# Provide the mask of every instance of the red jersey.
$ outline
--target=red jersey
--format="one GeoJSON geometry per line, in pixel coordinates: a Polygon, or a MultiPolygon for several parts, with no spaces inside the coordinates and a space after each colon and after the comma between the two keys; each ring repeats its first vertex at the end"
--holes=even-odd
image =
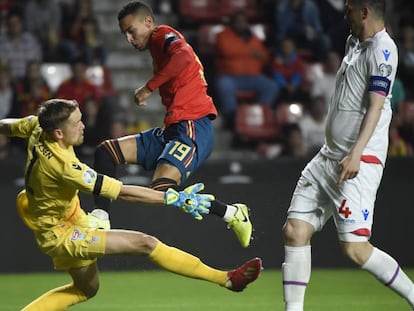
{"type": "Polygon", "coordinates": [[[164,120],[165,127],[184,120],[195,120],[207,116],[213,119],[217,116],[217,111],[210,96],[207,93],[207,85],[204,75],[203,67],[193,49],[186,41],[182,34],[171,27],[165,25],[161,25],[156,28],[150,39],[149,45],[149,49],[153,59],[153,68],[154,76],[147,82],[146,87],[152,91],[158,88],[162,100],[162,104],[166,107],[166,114],[164,120]]]}

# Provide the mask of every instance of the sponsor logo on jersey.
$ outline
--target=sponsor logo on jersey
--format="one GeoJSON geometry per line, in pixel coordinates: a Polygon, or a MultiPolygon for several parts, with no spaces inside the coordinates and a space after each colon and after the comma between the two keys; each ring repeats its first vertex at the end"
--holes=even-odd
{"type": "Polygon", "coordinates": [[[345,219],[341,218],[340,217],[339,222],[346,224],[354,224],[355,222],[355,220],[353,219],[349,219],[351,218],[345,219]]]}
{"type": "Polygon", "coordinates": [[[93,184],[96,180],[97,176],[96,172],[90,169],[88,169],[83,172],[82,178],[85,183],[89,185],[93,184]]]}
{"type": "Polygon", "coordinates": [[[100,238],[99,240],[99,237],[95,236],[92,236],[92,238],[89,243],[90,244],[96,243],[99,242],[100,238]]]}
{"type": "Polygon", "coordinates": [[[71,241],[80,240],[85,240],[86,236],[86,235],[80,232],[76,229],[74,229],[72,233],[71,240],[71,241]]]}
{"type": "Polygon", "coordinates": [[[369,211],[368,209],[364,209],[363,211],[362,209],[362,213],[365,221],[366,221],[368,217],[370,212],[369,211]]]}
{"type": "Polygon", "coordinates": [[[77,163],[72,163],[71,167],[72,165],[72,169],[73,168],[77,170],[82,170],[81,166],[77,163]]]}
{"type": "Polygon", "coordinates": [[[388,61],[389,57],[391,53],[388,49],[384,49],[383,51],[382,49],[382,52],[386,61],[388,61]]]}

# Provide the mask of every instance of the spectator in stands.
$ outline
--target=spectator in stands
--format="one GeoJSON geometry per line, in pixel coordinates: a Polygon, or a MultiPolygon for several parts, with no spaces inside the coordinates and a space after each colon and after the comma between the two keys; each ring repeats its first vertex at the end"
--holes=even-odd
{"type": "MultiPolygon", "coordinates": [[[[411,16],[411,19],[403,19],[400,23],[400,34],[399,55],[400,62],[399,71],[399,75],[401,79],[404,83],[409,84],[414,80],[414,23],[411,16]]],[[[410,98],[414,97],[414,92],[407,89],[407,96],[410,98]]]]}
{"type": "Polygon", "coordinates": [[[280,0],[276,6],[275,15],[275,39],[278,44],[287,35],[291,36],[299,49],[307,50],[312,52],[314,58],[318,61],[322,61],[326,58],[326,53],[330,47],[330,42],[329,38],[325,33],[320,19],[318,6],[311,0],[280,0]]]}
{"type": "Polygon", "coordinates": [[[317,5],[319,9],[322,26],[327,36],[329,37],[331,45],[331,49],[336,52],[340,55],[343,55],[345,48],[344,43],[346,39],[349,34],[349,28],[347,23],[345,19],[343,18],[345,14],[345,1],[341,0],[314,0],[317,5]]]}
{"type": "Polygon", "coordinates": [[[9,151],[9,146],[8,137],[5,135],[0,134],[0,161],[4,160],[8,157],[9,151]]]}
{"type": "Polygon", "coordinates": [[[276,99],[279,91],[276,83],[269,77],[263,74],[264,67],[269,61],[269,52],[262,42],[251,30],[246,15],[242,12],[237,12],[231,16],[229,25],[225,27],[223,31],[218,34],[216,39],[217,75],[216,88],[222,115],[228,128],[233,128],[236,109],[237,107],[237,91],[254,91],[257,95],[257,102],[263,104],[272,106],[276,99]]]}
{"type": "Polygon", "coordinates": [[[341,61],[340,57],[338,53],[334,51],[329,51],[323,67],[323,74],[320,76],[315,76],[311,82],[311,88],[310,93],[311,97],[323,96],[326,104],[328,106],[332,95],[335,89],[336,74],[339,68],[341,61]]]}
{"type": "Polygon", "coordinates": [[[102,65],[106,63],[107,52],[101,40],[99,27],[97,19],[93,18],[86,18],[81,21],[76,38],[81,54],[86,60],[88,64],[100,64],[102,65]]]}
{"type": "Polygon", "coordinates": [[[68,79],[62,82],[62,83],[58,88],[56,96],[57,97],[65,99],[74,99],[78,102],[81,112],[83,112],[86,103],[88,99],[91,99],[98,103],[100,99],[98,90],[96,86],[89,81],[86,75],[87,66],[85,61],[79,57],[71,66],[72,76],[68,79]]]}
{"type": "Polygon", "coordinates": [[[42,45],[44,60],[47,61],[55,61],[59,60],[58,51],[59,38],[61,31],[60,32],[61,22],[61,9],[58,3],[54,0],[29,0],[25,5],[25,24],[28,31],[35,35],[42,45]]]}
{"type": "Polygon", "coordinates": [[[308,155],[314,155],[322,146],[325,142],[325,130],[327,111],[327,106],[325,102],[325,98],[321,96],[311,98],[309,108],[307,112],[299,121],[298,123],[302,133],[304,146],[308,155]]]}
{"type": "Polygon", "coordinates": [[[120,138],[125,136],[129,134],[128,131],[128,123],[127,116],[122,113],[117,113],[112,119],[112,121],[110,125],[110,135],[109,133],[110,138],[120,138]]]}
{"type": "Polygon", "coordinates": [[[91,0],[76,0],[74,7],[73,14],[66,18],[66,22],[71,25],[69,27],[70,31],[66,34],[67,38],[63,43],[64,53],[68,56],[70,61],[80,57],[84,58],[87,64],[87,65],[98,64],[102,65],[106,63],[107,52],[101,40],[98,22],[93,11],[93,4],[91,0]]]}
{"type": "Polygon", "coordinates": [[[4,63],[0,62],[0,119],[14,116],[13,114],[17,106],[17,100],[16,91],[13,83],[11,77],[9,67],[4,63]]]}
{"type": "Polygon", "coordinates": [[[286,123],[282,128],[282,150],[280,154],[281,157],[304,158],[307,156],[307,151],[304,144],[303,138],[303,134],[300,127],[297,123],[286,123]]]}
{"type": "Polygon", "coordinates": [[[4,35],[6,32],[7,27],[6,23],[6,19],[9,11],[10,10],[15,6],[15,0],[0,0],[0,35],[4,35]]]}
{"type": "Polygon", "coordinates": [[[41,64],[37,61],[30,61],[27,65],[26,74],[24,78],[20,79],[16,82],[16,87],[18,107],[17,109],[18,117],[22,117],[28,115],[33,115],[37,114],[38,106],[43,102],[51,98],[52,97],[52,93],[49,87],[46,82],[43,78],[41,73],[40,66],[41,64]]]}
{"type": "MultiPolygon", "coordinates": [[[[99,142],[98,130],[96,126],[96,120],[101,101],[97,87],[89,81],[86,75],[87,65],[83,59],[78,59],[71,65],[72,73],[72,77],[63,82],[58,88],[56,95],[56,97],[64,99],[74,99],[78,102],[79,108],[82,113],[82,118],[87,130],[84,132],[89,133],[85,137],[85,149],[89,146],[96,146],[99,142]]],[[[105,125],[109,127],[109,124],[105,125]]]]}
{"type": "Polygon", "coordinates": [[[308,96],[301,87],[304,74],[304,64],[296,49],[295,42],[290,38],[286,37],[281,41],[280,48],[275,53],[272,62],[272,75],[280,90],[279,101],[296,101],[303,102],[307,100],[308,96]]]}
{"type": "Polygon", "coordinates": [[[413,154],[413,149],[411,145],[402,138],[399,132],[399,130],[397,126],[397,122],[396,121],[395,123],[393,119],[390,126],[390,132],[389,136],[390,136],[389,142],[388,153],[388,157],[403,157],[412,156],[413,154]]]}
{"type": "MultiPolygon", "coordinates": [[[[18,110],[18,105],[16,89],[16,85],[12,80],[8,64],[0,61],[0,119],[19,117],[18,110]]],[[[24,146],[20,139],[10,138],[4,135],[0,135],[0,172],[4,172],[5,167],[13,172],[17,175],[13,177],[21,177],[23,172],[21,169],[21,162],[17,164],[16,159],[21,160],[20,149],[12,147],[16,146],[20,147],[24,146]]]]}
{"type": "Polygon", "coordinates": [[[33,61],[42,61],[42,50],[39,42],[34,35],[24,30],[23,25],[23,13],[17,9],[15,10],[10,10],[7,17],[7,33],[0,36],[0,59],[7,61],[10,67],[11,73],[13,79],[19,79],[25,77],[28,62],[33,61]]]}
{"type": "Polygon", "coordinates": [[[393,114],[398,113],[399,107],[400,104],[403,103],[406,98],[406,93],[404,85],[400,78],[397,76],[395,79],[392,90],[392,97],[390,101],[393,114]]]}
{"type": "Polygon", "coordinates": [[[160,15],[167,25],[176,25],[178,22],[178,2],[180,1],[170,0],[155,0],[151,1],[153,2],[154,13],[160,15]]]}
{"type": "Polygon", "coordinates": [[[98,94],[97,98],[100,98],[100,107],[98,113],[96,122],[96,126],[100,128],[99,132],[100,136],[100,141],[110,138],[110,129],[108,126],[112,121],[113,116],[121,110],[123,109],[119,103],[120,100],[119,95],[115,89],[113,84],[111,72],[107,66],[103,65],[95,65],[93,66],[88,66],[86,71],[87,79],[96,87],[98,94]]]}

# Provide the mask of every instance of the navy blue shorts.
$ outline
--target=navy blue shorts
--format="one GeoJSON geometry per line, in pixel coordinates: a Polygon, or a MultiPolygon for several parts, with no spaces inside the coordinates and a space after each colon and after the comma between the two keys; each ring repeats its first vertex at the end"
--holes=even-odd
{"type": "Polygon", "coordinates": [[[158,127],[147,130],[135,135],[137,146],[137,164],[142,165],[145,170],[154,170],[158,164],[167,163],[171,164],[178,168],[181,173],[181,184],[209,157],[213,149],[214,143],[214,130],[211,121],[207,116],[197,120],[181,121],[181,122],[170,126],[164,130],[158,127]]]}

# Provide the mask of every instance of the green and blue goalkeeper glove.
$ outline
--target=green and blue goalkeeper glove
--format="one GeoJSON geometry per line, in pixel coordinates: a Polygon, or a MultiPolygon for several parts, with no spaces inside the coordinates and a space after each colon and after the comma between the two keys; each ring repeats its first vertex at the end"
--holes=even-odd
{"type": "Polygon", "coordinates": [[[168,205],[177,207],[184,212],[191,214],[194,218],[198,220],[202,220],[202,214],[209,214],[209,207],[211,206],[211,202],[216,198],[210,194],[199,194],[198,192],[204,189],[204,183],[197,183],[190,186],[179,192],[171,188],[166,191],[165,198],[165,204],[168,205]]]}

